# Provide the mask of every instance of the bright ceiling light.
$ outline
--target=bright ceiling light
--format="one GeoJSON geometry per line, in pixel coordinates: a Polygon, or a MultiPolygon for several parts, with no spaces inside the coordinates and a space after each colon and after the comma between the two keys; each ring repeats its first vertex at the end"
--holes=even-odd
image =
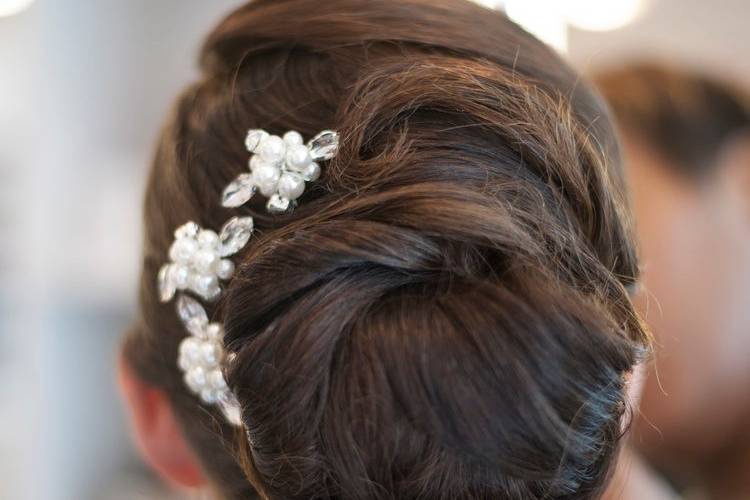
{"type": "Polygon", "coordinates": [[[591,31],[604,31],[615,30],[633,22],[645,9],[646,0],[565,0],[559,2],[559,8],[569,24],[581,29],[591,31]]]}
{"type": "Polygon", "coordinates": [[[497,8],[501,6],[502,4],[502,0],[472,0],[476,3],[488,8],[497,8]]]}
{"type": "Polygon", "coordinates": [[[568,47],[568,28],[572,26],[589,31],[606,31],[620,28],[634,21],[645,11],[648,0],[473,0],[478,4],[491,8],[504,9],[509,17],[534,35],[561,52],[566,52],[568,47]]]}
{"type": "Polygon", "coordinates": [[[507,16],[546,43],[561,52],[566,52],[568,47],[568,27],[557,2],[546,0],[504,0],[504,5],[507,16]]]}
{"type": "Polygon", "coordinates": [[[0,0],[0,17],[7,17],[15,15],[19,13],[28,8],[32,4],[34,0],[0,0]]]}

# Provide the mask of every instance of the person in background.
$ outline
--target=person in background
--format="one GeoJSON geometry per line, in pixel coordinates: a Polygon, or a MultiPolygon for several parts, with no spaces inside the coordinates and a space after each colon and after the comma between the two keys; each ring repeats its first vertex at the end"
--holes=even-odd
{"type": "Polygon", "coordinates": [[[595,80],[611,106],[623,136],[627,172],[633,196],[643,264],[643,290],[636,302],[655,337],[655,363],[645,383],[641,412],[632,440],[650,462],[687,491],[700,491],[704,497],[726,500],[750,498],[750,256],[750,106],[747,94],[729,85],[694,72],[648,63],[640,63],[596,74],[595,80]]]}

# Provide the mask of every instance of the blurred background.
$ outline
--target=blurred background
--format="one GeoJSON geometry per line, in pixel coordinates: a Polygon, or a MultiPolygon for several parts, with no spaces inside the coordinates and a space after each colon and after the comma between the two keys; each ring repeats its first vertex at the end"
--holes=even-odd
{"type": "MultiPolygon", "coordinates": [[[[194,61],[201,38],[223,14],[243,1],[229,0],[0,0],[0,373],[5,381],[0,387],[0,498],[58,500],[169,498],[141,464],[132,446],[114,382],[115,354],[119,338],[134,312],[139,259],[141,190],[156,134],[175,94],[195,76],[194,61]]],[[[750,84],[749,2],[745,0],[558,0],[480,1],[502,9],[550,43],[585,72],[646,55],[676,61],[750,84]]]]}

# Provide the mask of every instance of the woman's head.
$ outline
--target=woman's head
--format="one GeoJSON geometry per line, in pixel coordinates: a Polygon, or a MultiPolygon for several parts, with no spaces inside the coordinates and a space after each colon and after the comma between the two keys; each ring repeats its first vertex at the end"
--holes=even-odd
{"type": "Polygon", "coordinates": [[[646,338],[626,292],[638,277],[615,139],[602,103],[553,52],[502,16],[464,1],[256,1],[232,13],[211,34],[202,53],[203,78],[181,97],[161,140],[148,184],[141,320],[125,345],[125,361],[140,378],[166,392],[177,420],[208,476],[228,498],[247,498],[254,489],[269,498],[596,498],[616,455],[626,407],[626,379],[644,350],[646,338]],[[255,217],[256,234],[236,261],[237,271],[211,314],[225,324],[227,349],[236,354],[226,376],[240,402],[245,432],[236,435],[184,388],[176,363],[178,343],[186,335],[171,307],[159,304],[153,280],[167,254],[173,229],[190,219],[212,228],[239,214],[255,217]],[[244,134],[252,127],[278,133],[293,129],[308,137],[325,128],[341,133],[341,149],[290,215],[268,215],[261,201],[228,211],[218,204],[222,189],[245,167],[244,134]]]}
{"type": "Polygon", "coordinates": [[[740,456],[739,449],[750,450],[750,441],[746,440],[750,402],[746,381],[750,378],[747,345],[750,338],[750,225],[750,96],[738,88],[697,71],[650,62],[639,62],[598,74],[597,82],[613,109],[625,138],[628,175],[633,189],[635,211],[643,256],[645,293],[640,297],[643,313],[657,340],[656,373],[645,384],[643,403],[644,424],[637,441],[660,466],[681,472],[686,480],[694,481],[697,467],[714,476],[718,467],[724,468],[728,456],[740,456]]]}

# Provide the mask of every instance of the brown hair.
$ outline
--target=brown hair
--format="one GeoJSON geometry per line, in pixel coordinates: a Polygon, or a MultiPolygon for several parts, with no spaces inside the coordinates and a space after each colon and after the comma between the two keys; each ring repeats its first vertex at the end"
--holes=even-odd
{"type": "Polygon", "coordinates": [[[203,78],[182,96],[163,134],[148,183],[140,322],[126,341],[126,357],[142,377],[168,392],[184,431],[212,479],[227,498],[250,498],[256,490],[269,499],[480,498],[597,498],[616,454],[625,406],[625,380],[647,343],[625,288],[636,281],[637,270],[616,142],[602,102],[553,52],[500,14],[461,0],[257,0],[233,12],[211,33],[201,55],[203,78]],[[252,214],[258,228],[212,316],[226,324],[225,346],[236,355],[227,376],[240,401],[247,435],[237,435],[184,388],[176,364],[178,343],[185,335],[171,305],[159,304],[153,280],[166,258],[173,229],[189,219],[214,229],[236,214],[252,214]],[[269,216],[260,201],[230,212],[219,205],[220,192],[247,164],[242,138],[249,128],[264,128],[277,134],[293,128],[308,137],[327,127],[341,132],[341,149],[292,214],[269,216]]]}
{"type": "Polygon", "coordinates": [[[750,132],[750,96],[733,85],[685,68],[680,68],[657,62],[643,61],[631,63],[619,68],[601,72],[594,78],[612,108],[617,119],[624,132],[642,142],[665,159],[668,166],[684,177],[698,179],[708,176],[717,164],[718,157],[724,145],[741,134],[750,132]]]}

